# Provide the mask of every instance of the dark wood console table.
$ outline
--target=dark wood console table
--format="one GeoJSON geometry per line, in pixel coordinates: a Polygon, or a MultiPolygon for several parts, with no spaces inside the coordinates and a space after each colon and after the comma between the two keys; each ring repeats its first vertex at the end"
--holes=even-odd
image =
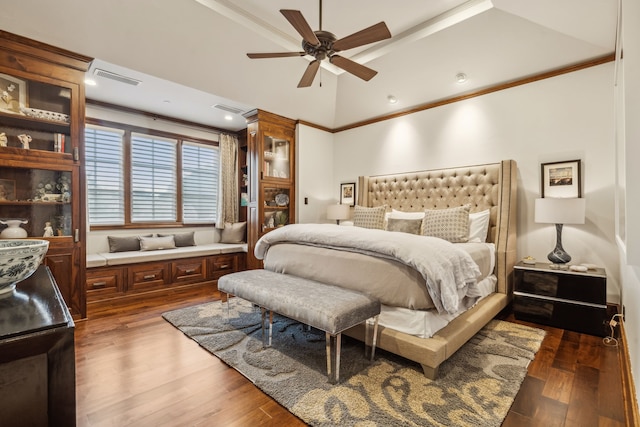
{"type": "Polygon", "coordinates": [[[41,265],[32,276],[18,284],[13,293],[0,298],[0,424],[10,426],[76,426],[74,330],[75,325],[53,277],[47,267],[41,265]]]}

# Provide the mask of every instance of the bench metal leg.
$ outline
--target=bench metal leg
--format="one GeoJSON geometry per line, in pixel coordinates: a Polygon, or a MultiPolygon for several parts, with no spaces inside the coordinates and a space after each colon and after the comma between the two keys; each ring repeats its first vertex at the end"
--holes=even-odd
{"type": "Polygon", "coordinates": [[[327,371],[330,383],[335,384],[339,382],[340,355],[341,347],[341,332],[335,335],[331,335],[330,333],[326,332],[326,342],[327,364],[327,371]]]}
{"type": "Polygon", "coordinates": [[[371,324],[371,318],[365,322],[366,327],[365,332],[365,358],[369,358],[372,362],[374,359],[377,341],[378,321],[378,314],[373,319],[373,327],[371,324]]]}
{"type": "Polygon", "coordinates": [[[263,346],[267,347],[271,347],[272,343],[272,338],[273,316],[273,311],[269,310],[268,338],[266,337],[265,330],[266,309],[260,306],[261,312],[261,326],[263,346]]]}

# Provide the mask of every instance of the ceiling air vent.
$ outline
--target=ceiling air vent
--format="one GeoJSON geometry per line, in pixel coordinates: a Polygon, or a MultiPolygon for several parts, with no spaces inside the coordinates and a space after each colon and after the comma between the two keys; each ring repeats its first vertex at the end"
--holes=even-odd
{"type": "Polygon", "coordinates": [[[106,78],[117,81],[123,83],[135,86],[139,85],[142,82],[139,80],[124,76],[111,72],[104,70],[96,68],[94,71],[94,75],[106,78]]]}
{"type": "Polygon", "coordinates": [[[243,110],[238,108],[221,104],[216,104],[212,107],[231,113],[236,114],[240,114],[244,111],[243,110]]]}

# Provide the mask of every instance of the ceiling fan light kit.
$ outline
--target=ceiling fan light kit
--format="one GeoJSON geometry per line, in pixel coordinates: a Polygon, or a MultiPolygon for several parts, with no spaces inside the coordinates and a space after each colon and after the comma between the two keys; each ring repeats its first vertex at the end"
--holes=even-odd
{"type": "Polygon", "coordinates": [[[297,87],[309,87],[313,82],[322,60],[327,59],[334,65],[364,80],[368,81],[376,75],[376,71],[345,57],[335,54],[338,52],[358,47],[386,39],[391,38],[391,34],[385,23],[381,22],[338,40],[333,33],[322,30],[322,0],[320,0],[320,27],[319,31],[313,31],[300,11],[284,9],[280,10],[283,15],[302,37],[302,52],[258,53],[248,53],[247,56],[252,59],[292,57],[309,55],[315,59],[309,63],[297,87]]]}

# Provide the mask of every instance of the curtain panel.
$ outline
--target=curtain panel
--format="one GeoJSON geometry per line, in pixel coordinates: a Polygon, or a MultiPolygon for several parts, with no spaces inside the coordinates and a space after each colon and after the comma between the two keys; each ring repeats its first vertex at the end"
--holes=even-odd
{"type": "Polygon", "coordinates": [[[220,161],[219,174],[220,191],[219,191],[216,227],[223,229],[225,223],[233,223],[238,222],[239,214],[238,167],[237,159],[238,157],[238,140],[236,136],[221,133],[219,143],[220,152],[219,161],[220,161]]]}

